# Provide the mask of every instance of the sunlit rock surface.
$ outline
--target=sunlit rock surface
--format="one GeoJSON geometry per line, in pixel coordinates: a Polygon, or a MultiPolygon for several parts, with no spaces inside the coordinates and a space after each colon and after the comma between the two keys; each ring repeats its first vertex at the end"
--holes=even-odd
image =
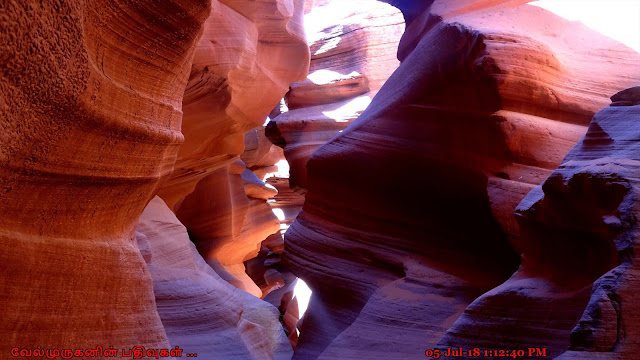
{"type": "Polygon", "coordinates": [[[383,80],[396,68],[395,48],[403,23],[399,12],[388,6],[364,1],[314,1],[323,14],[312,34],[312,72],[306,79],[309,57],[301,18],[315,3],[309,0],[117,1],[0,1],[0,333],[0,358],[8,357],[12,348],[181,348],[207,359],[290,359],[297,344],[295,359],[416,359],[432,347],[546,348],[548,357],[563,359],[636,359],[639,346],[635,249],[638,230],[638,87],[613,95],[613,104],[590,119],[609,102],[608,95],[640,82],[638,54],[589,30],[516,0],[387,1],[403,10],[408,27],[397,52],[403,64],[380,91],[383,80]],[[279,175],[269,177],[279,194],[261,181],[271,173],[284,173],[283,152],[266,142],[261,125],[293,83],[286,100],[291,110],[272,123],[272,140],[287,149],[292,166],[294,193],[279,175]],[[314,288],[314,297],[297,339],[298,320],[304,305],[293,300],[292,277],[279,262],[284,250],[288,266],[314,288]],[[300,188],[309,188],[305,210],[284,241],[279,235],[302,203],[300,188]],[[317,152],[304,170],[312,150],[338,135],[317,152]],[[267,201],[275,197],[275,215],[267,201]],[[281,306],[281,314],[266,302],[281,306]]]}
{"type": "Polygon", "coordinates": [[[243,262],[257,255],[262,241],[280,229],[280,223],[265,200],[277,193],[275,189],[267,187],[239,160],[227,168],[217,170],[200,181],[193,192],[185,198],[176,214],[189,230],[189,234],[203,256],[221,276],[239,288],[251,293],[258,297],[262,297],[262,292],[246,274],[243,262]]]}
{"type": "MultiPolygon", "coordinates": [[[[183,106],[184,115],[182,131],[186,140],[180,149],[174,170],[159,193],[187,228],[199,251],[221,276],[240,288],[258,296],[263,294],[245,273],[243,262],[257,254],[262,240],[279,230],[279,222],[266,201],[277,192],[268,187],[238,160],[244,152],[245,134],[263,123],[269,113],[288,90],[290,83],[304,78],[308,72],[309,52],[302,23],[304,4],[303,0],[287,1],[283,0],[255,1],[226,0],[213,2],[211,14],[205,25],[204,33],[196,49],[190,76],[184,95],[183,106]]],[[[247,155],[250,167],[264,174],[270,155],[261,153],[262,149],[256,149],[254,155],[247,155]]]]}
{"type": "Polygon", "coordinates": [[[179,152],[175,170],[159,194],[174,211],[184,197],[193,191],[197,183],[208,175],[233,163],[244,151],[244,134],[262,124],[269,113],[288,90],[291,83],[305,78],[308,72],[309,54],[302,21],[304,8],[304,0],[278,0],[260,1],[238,0],[212,1],[211,15],[205,25],[204,33],[196,49],[188,84],[184,94],[183,107],[184,114],[182,130],[185,140],[179,152]]]}
{"type": "MultiPolygon", "coordinates": [[[[262,292],[264,298],[273,291],[282,288],[287,283],[291,283],[295,278],[291,273],[283,274],[280,262],[280,256],[284,248],[284,241],[282,235],[301,207],[303,203],[292,205],[283,200],[283,196],[293,193],[288,186],[288,168],[282,148],[272,144],[266,136],[264,127],[260,127],[244,135],[246,149],[241,158],[252,172],[259,178],[264,179],[269,189],[277,189],[277,194],[270,193],[268,201],[270,208],[277,219],[279,226],[275,232],[262,241],[258,256],[245,262],[247,273],[262,292]],[[288,209],[294,207],[295,211],[289,213],[288,209]],[[294,215],[284,215],[290,213],[294,215]]],[[[280,306],[280,299],[270,303],[280,306]]]]}
{"type": "Polygon", "coordinates": [[[306,188],[306,164],[309,157],[316,149],[339,133],[365,109],[386,80],[397,67],[396,49],[404,28],[404,20],[398,9],[378,1],[368,0],[334,1],[314,2],[314,7],[305,19],[311,53],[310,73],[306,80],[293,84],[285,99],[289,110],[271,121],[267,128],[267,135],[275,143],[283,147],[290,166],[290,183],[293,188],[306,188]]]}
{"type": "Polygon", "coordinates": [[[569,22],[545,10],[515,1],[437,1],[431,6],[399,1],[406,6],[407,27],[398,52],[402,63],[363,114],[342,133],[315,152],[308,164],[308,191],[303,211],[285,236],[285,260],[294,273],[305,280],[314,291],[293,359],[413,359],[439,344],[452,346],[483,345],[503,346],[518,333],[520,343],[545,344],[553,354],[568,347],[571,332],[589,298],[588,284],[612,266],[608,253],[602,253],[603,263],[581,274],[575,284],[545,284],[545,279],[515,283],[513,287],[492,289],[506,281],[519,266],[520,255],[532,246],[529,232],[523,238],[513,212],[520,201],[556,168],[570,149],[582,138],[594,113],[609,104],[609,96],[640,81],[638,53],[575,22],[569,22]],[[458,320],[467,308],[467,316],[489,314],[475,329],[458,320]],[[536,292],[539,287],[546,292],[562,292],[555,297],[536,292]],[[491,323],[491,315],[502,311],[503,317],[491,323]],[[521,319],[522,323],[504,321],[508,318],[521,319]],[[521,326],[532,317],[531,327],[521,326]],[[550,303],[538,302],[547,295],[550,303]],[[491,289],[489,295],[473,301],[491,289]]]}
{"type": "Polygon", "coordinates": [[[153,197],[160,179],[172,171],[180,142],[181,104],[195,47],[209,12],[209,1],[164,1],[160,3],[133,1],[10,1],[2,1],[0,12],[0,212],[0,357],[8,359],[12,347],[90,349],[96,347],[125,349],[140,345],[151,348],[166,348],[169,344],[156,309],[150,276],[135,243],[134,227],[147,202],[153,197]]]}
{"type": "MultiPolygon", "coordinates": [[[[382,85],[399,64],[396,55],[396,49],[404,28],[404,21],[398,9],[376,1],[361,0],[355,1],[315,0],[309,14],[304,17],[311,54],[310,75],[303,81],[292,84],[283,104],[277,107],[271,114],[272,119],[267,126],[266,134],[273,143],[283,148],[287,162],[285,167],[281,165],[279,173],[267,179],[267,183],[275,187],[278,191],[271,204],[279,216],[283,233],[302,209],[306,184],[306,162],[313,152],[348,126],[369,104],[382,85]]],[[[292,345],[296,345],[298,336],[295,330],[299,314],[296,300],[291,301],[295,277],[279,263],[284,246],[282,239],[275,236],[264,242],[260,257],[251,261],[254,275],[264,291],[275,291],[264,299],[280,306],[292,345]],[[256,265],[269,263],[265,268],[256,265]]]]}
{"type": "Polygon", "coordinates": [[[241,160],[246,164],[247,168],[253,172],[260,180],[265,180],[265,178],[274,176],[279,171],[278,164],[285,159],[282,148],[275,145],[265,136],[265,127],[261,126],[246,133],[244,141],[245,145],[245,150],[241,156],[241,160]]]}
{"type": "Polygon", "coordinates": [[[185,350],[184,359],[187,353],[198,353],[198,358],[215,359],[261,360],[266,359],[289,360],[293,352],[278,320],[279,313],[276,308],[261,300],[232,286],[217,274],[198,253],[185,228],[161,199],[156,197],[149,204],[142,215],[136,229],[138,245],[151,273],[158,311],[171,346],[179,346],[185,350]]]}

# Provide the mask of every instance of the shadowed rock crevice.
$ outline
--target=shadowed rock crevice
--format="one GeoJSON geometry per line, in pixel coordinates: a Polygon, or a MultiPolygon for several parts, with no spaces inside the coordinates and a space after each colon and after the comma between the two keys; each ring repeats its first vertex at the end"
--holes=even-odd
{"type": "Polygon", "coordinates": [[[621,359],[633,357],[638,348],[637,338],[638,328],[636,321],[638,314],[636,295],[637,267],[635,259],[637,248],[639,211],[638,206],[638,166],[640,162],[640,146],[638,145],[637,118],[640,113],[639,105],[626,105],[619,102],[625,96],[628,104],[635,104],[639,97],[632,95],[635,88],[630,88],[611,97],[613,104],[596,115],[591,124],[589,133],[594,137],[607,135],[609,142],[587,143],[588,137],[567,156],[567,162],[558,171],[566,176],[577,175],[578,179],[572,184],[581,185],[588,184],[593,196],[597,215],[602,215],[602,221],[608,229],[608,238],[615,247],[617,254],[617,266],[595,281],[588,305],[571,334],[570,350],[563,354],[559,359],[589,359],[593,358],[612,359],[621,359]]]}

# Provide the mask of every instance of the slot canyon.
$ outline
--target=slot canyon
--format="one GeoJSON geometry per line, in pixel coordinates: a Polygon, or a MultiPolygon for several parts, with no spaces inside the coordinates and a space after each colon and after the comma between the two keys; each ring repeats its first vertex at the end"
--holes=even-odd
{"type": "Polygon", "coordinates": [[[640,263],[635,263],[640,237],[640,1],[619,0],[0,0],[0,359],[46,359],[366,360],[482,359],[640,360],[640,263]]]}

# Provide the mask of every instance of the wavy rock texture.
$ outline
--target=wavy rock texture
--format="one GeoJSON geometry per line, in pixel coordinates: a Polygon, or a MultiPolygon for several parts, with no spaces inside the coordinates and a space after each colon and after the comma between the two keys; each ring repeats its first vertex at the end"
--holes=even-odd
{"type": "Polygon", "coordinates": [[[277,193],[269,198],[268,202],[274,213],[278,214],[279,230],[262,241],[258,256],[245,262],[247,273],[262,292],[263,298],[276,306],[280,306],[280,299],[270,300],[265,297],[273,291],[281,288],[295,280],[295,276],[288,272],[284,273],[280,263],[281,254],[284,248],[283,234],[295,217],[301,208],[303,200],[298,204],[292,205],[286,201],[287,194],[294,194],[288,186],[288,169],[282,148],[275,145],[265,136],[265,127],[259,127],[245,135],[245,141],[246,149],[241,158],[246,163],[248,168],[259,178],[265,179],[267,186],[272,189],[277,189],[277,193]],[[295,211],[288,211],[291,207],[295,211]]]}
{"type": "Polygon", "coordinates": [[[258,297],[262,297],[262,292],[246,274],[243,262],[256,256],[260,248],[260,243],[270,235],[280,230],[280,224],[266,200],[277,193],[275,189],[268,187],[251,172],[247,169],[242,161],[238,161],[227,168],[219,169],[199,182],[194,191],[185,198],[176,214],[188,229],[192,239],[207,262],[224,278],[239,288],[251,293],[258,297]]]}
{"type": "Polygon", "coordinates": [[[259,243],[269,235],[279,230],[279,225],[266,200],[276,192],[267,187],[238,160],[244,151],[245,133],[262,124],[269,113],[287,91],[291,82],[304,78],[308,71],[309,52],[302,25],[302,19],[305,3],[301,0],[272,0],[262,1],[227,0],[213,2],[211,15],[205,24],[204,33],[196,49],[190,76],[183,100],[184,119],[182,129],[185,141],[179,152],[175,170],[158,193],[188,229],[203,256],[223,277],[239,287],[257,296],[263,295],[246,274],[242,262],[256,255],[260,247],[259,243]]]}
{"type": "Polygon", "coordinates": [[[592,359],[632,359],[640,349],[637,337],[638,308],[636,296],[638,272],[634,253],[637,246],[639,205],[638,201],[640,152],[637,118],[640,113],[640,95],[637,87],[622,92],[611,98],[615,102],[594,117],[585,136],[568,154],[559,168],[550,175],[544,183],[530,192],[516,209],[524,244],[521,267],[508,281],[480,297],[470,306],[442,340],[440,345],[445,347],[450,344],[515,348],[546,347],[549,359],[566,351],[570,339],[570,351],[559,358],[592,359]],[[499,326],[505,317],[525,326],[499,326]]]}
{"type": "Polygon", "coordinates": [[[209,11],[209,1],[165,1],[160,4],[135,1],[10,1],[2,1],[0,12],[0,196],[0,308],[0,352],[3,358],[9,355],[8,347],[51,348],[130,348],[137,345],[158,348],[168,346],[166,335],[157,313],[149,275],[135,243],[134,228],[138,217],[157,189],[159,180],[171,172],[182,137],[180,133],[182,96],[186,85],[194,49],[209,11]]]}
{"type": "MultiPolygon", "coordinates": [[[[315,0],[311,11],[305,18],[311,52],[310,74],[304,81],[292,84],[285,98],[286,104],[273,111],[266,132],[272,142],[283,148],[289,166],[287,174],[281,174],[268,178],[266,182],[278,190],[271,206],[280,213],[282,233],[293,222],[304,204],[304,189],[306,185],[306,163],[313,152],[349,125],[369,104],[384,82],[398,66],[395,50],[404,29],[404,22],[400,12],[391,6],[375,1],[360,0],[356,1],[315,0]]],[[[261,255],[250,263],[252,277],[265,293],[275,291],[264,299],[280,306],[291,343],[295,347],[298,339],[296,328],[299,315],[296,298],[292,299],[295,276],[281,266],[280,260],[284,246],[282,238],[273,236],[264,242],[261,255]]]]}
{"type": "Polygon", "coordinates": [[[182,130],[185,140],[179,151],[176,168],[159,194],[173,210],[177,210],[182,199],[194,190],[197,183],[208,175],[233,163],[244,152],[244,134],[254,128],[263,124],[268,114],[288,90],[290,83],[305,78],[308,72],[309,51],[302,24],[304,0],[222,0],[213,2],[211,15],[205,25],[204,33],[196,49],[188,84],[184,94],[183,107],[184,114],[182,130]]]}
{"type": "MultiPolygon", "coordinates": [[[[365,109],[384,82],[399,65],[394,52],[404,29],[404,23],[400,12],[394,8],[376,1],[340,1],[316,0],[310,13],[305,16],[306,26],[312,55],[310,69],[311,74],[304,81],[292,84],[283,104],[275,109],[270,115],[273,119],[266,128],[272,142],[284,148],[289,167],[286,174],[281,173],[268,178],[267,183],[279,190],[271,205],[280,214],[282,233],[292,223],[302,208],[306,183],[306,162],[313,151],[339,133],[365,109]]],[[[296,324],[298,313],[295,299],[291,299],[295,277],[280,266],[280,255],[284,247],[282,238],[273,235],[265,242],[259,258],[252,262],[252,276],[265,293],[278,290],[265,299],[281,306],[289,336],[294,346],[297,341],[296,324]],[[257,266],[261,263],[268,264],[263,267],[257,266]]]]}
{"type": "Polygon", "coordinates": [[[306,188],[306,163],[313,152],[340,132],[364,110],[386,80],[397,67],[396,48],[404,29],[402,14],[395,8],[386,4],[371,0],[343,1],[334,0],[317,3],[306,17],[311,53],[310,73],[306,80],[291,85],[291,89],[285,98],[289,110],[271,121],[266,132],[273,142],[284,148],[286,157],[291,167],[289,180],[292,188],[306,188]]]}
{"type": "Polygon", "coordinates": [[[265,127],[261,126],[250,131],[245,134],[245,150],[240,159],[246,164],[247,168],[253,172],[259,179],[263,180],[274,175],[279,171],[278,164],[285,159],[283,149],[275,145],[265,136],[265,127]]]}
{"type": "MultiPolygon", "coordinates": [[[[544,180],[583,135],[594,113],[608,104],[607,96],[640,81],[636,66],[639,54],[576,23],[569,22],[541,9],[511,1],[482,1],[470,6],[458,1],[436,1],[422,13],[412,14],[398,53],[402,63],[361,116],[338,136],[315,152],[307,165],[309,189],[303,210],[285,236],[285,259],[292,271],[308,283],[314,292],[302,328],[294,359],[412,359],[437,345],[442,336],[461,336],[452,346],[504,344],[501,334],[519,333],[522,342],[547,344],[551,353],[569,345],[569,333],[589,298],[583,286],[613,265],[609,262],[584,274],[571,290],[548,307],[536,300],[543,296],[530,289],[532,282],[518,284],[524,294],[497,323],[476,329],[451,327],[477,297],[506,281],[518,267],[520,254],[532,246],[530,234],[522,238],[513,211],[528,192],[544,180]],[[546,317],[532,322],[529,329],[514,330],[521,323],[503,321],[512,317],[526,321],[542,312],[546,317]]],[[[511,298],[497,296],[476,314],[500,312],[511,298]]],[[[466,310],[472,313],[483,297],[466,310]]]]}
{"type": "Polygon", "coordinates": [[[138,245],[151,273],[158,311],[168,337],[171,346],[179,345],[187,353],[197,353],[199,358],[248,360],[277,359],[287,360],[291,358],[292,350],[279,322],[277,309],[265,302],[233,287],[219,276],[204,260],[198,253],[185,228],[161,199],[156,197],[149,204],[143,213],[137,227],[137,235],[138,245]]]}
{"type": "Polygon", "coordinates": [[[282,266],[281,260],[284,247],[284,233],[301,209],[305,198],[291,190],[288,183],[289,168],[284,156],[283,149],[275,145],[265,136],[265,127],[260,127],[244,135],[246,149],[241,158],[256,176],[264,179],[269,186],[277,189],[278,193],[270,198],[268,202],[274,213],[278,214],[279,225],[279,231],[269,236],[261,243],[259,252],[257,256],[245,262],[246,272],[260,289],[264,300],[279,308],[281,314],[280,319],[293,348],[295,348],[298,339],[297,326],[299,315],[297,299],[293,297],[296,278],[292,273],[282,266]]]}

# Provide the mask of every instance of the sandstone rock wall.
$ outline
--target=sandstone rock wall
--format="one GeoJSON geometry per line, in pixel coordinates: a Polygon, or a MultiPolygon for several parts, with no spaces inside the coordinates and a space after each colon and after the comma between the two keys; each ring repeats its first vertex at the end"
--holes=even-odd
{"type": "MultiPolygon", "coordinates": [[[[381,89],[382,82],[398,64],[388,44],[397,42],[403,20],[391,7],[358,0],[344,13],[345,2],[318,0],[325,13],[312,42],[311,75],[304,81],[310,61],[301,19],[311,0],[57,1],[0,1],[0,316],[0,358],[20,348],[116,349],[180,347],[203,358],[288,360],[296,343],[295,359],[414,359],[433,347],[547,348],[548,356],[560,359],[634,359],[638,351],[636,241],[638,237],[638,87],[617,93],[607,109],[609,95],[640,82],[637,66],[640,55],[592,31],[517,0],[388,1],[403,10],[407,26],[397,52],[402,64],[381,89]],[[276,192],[261,181],[283,154],[264,140],[260,125],[285,92],[290,111],[273,121],[270,134],[291,160],[294,187],[308,189],[303,212],[291,228],[284,244],[276,232],[282,228],[266,201],[276,192]],[[314,296],[297,340],[298,307],[290,298],[291,273],[279,273],[282,248],[287,266],[312,286],[314,296]],[[269,302],[283,304],[285,335],[274,307],[257,298],[271,292],[269,302]]],[[[296,209],[302,199],[291,191],[278,194],[281,209],[296,209]]],[[[297,211],[283,214],[285,224],[297,211]]]]}
{"type": "Polygon", "coordinates": [[[240,160],[227,168],[219,169],[199,182],[194,192],[187,196],[176,214],[188,229],[191,237],[206,260],[224,278],[239,288],[249,292],[258,297],[262,297],[262,292],[246,274],[243,262],[257,255],[262,241],[280,229],[280,223],[265,200],[277,193],[275,189],[266,187],[240,160]]]}
{"type": "Polygon", "coordinates": [[[199,358],[214,359],[260,360],[266,359],[289,360],[293,352],[278,320],[279,313],[276,308],[258,298],[237,289],[219,276],[209,264],[202,258],[189,238],[186,229],[161,199],[157,197],[152,200],[143,213],[136,228],[138,245],[151,273],[158,311],[171,346],[179,345],[187,353],[197,353],[199,358]]]}
{"type": "MultiPolygon", "coordinates": [[[[303,1],[117,1],[80,0],[67,2],[5,1],[0,3],[0,251],[1,358],[13,347],[26,348],[115,349],[186,347],[202,356],[244,359],[288,359],[292,353],[273,307],[227,284],[216,272],[235,285],[261,297],[261,291],[247,278],[242,261],[258,253],[260,241],[280,228],[265,199],[275,194],[238,160],[244,149],[244,133],[263,123],[268,113],[288,90],[290,82],[306,77],[310,57],[302,26],[303,1]],[[137,219],[157,192],[161,194],[178,214],[183,214],[211,267],[194,250],[183,227],[159,198],[151,202],[139,224],[137,219]],[[136,225],[144,257],[140,255],[134,231],[136,225]],[[184,201],[197,185],[202,189],[184,201]],[[207,188],[205,184],[222,184],[221,188],[207,188]]],[[[268,159],[247,159],[257,171],[268,159]]]]}
{"type": "Polygon", "coordinates": [[[637,86],[612,96],[613,104],[595,115],[584,138],[570,151],[561,164],[543,183],[532,190],[517,207],[516,214],[522,230],[522,266],[509,280],[474,301],[440,341],[439,346],[446,347],[452,344],[464,344],[468,347],[482,346],[516,348],[545,347],[549,358],[565,353],[558,359],[633,359],[639,348],[637,337],[637,307],[636,303],[637,277],[635,250],[638,237],[638,163],[640,152],[636,117],[640,114],[640,98],[637,86]],[[504,326],[505,318],[524,326],[504,326]]]}
{"type": "MultiPolygon", "coordinates": [[[[483,305],[478,297],[506,281],[519,266],[520,255],[531,246],[530,234],[523,237],[513,212],[520,201],[552,172],[586,131],[593,114],[609,104],[608,96],[640,81],[636,66],[639,54],[577,23],[569,22],[539,8],[510,1],[490,1],[473,3],[436,1],[430,6],[413,11],[398,53],[402,63],[361,116],[333,140],[316,151],[307,165],[308,192],[303,210],[285,236],[285,260],[294,273],[306,281],[314,291],[294,359],[351,359],[374,358],[412,359],[437,345],[444,336],[458,336],[456,341],[441,340],[448,345],[498,347],[512,341],[546,344],[554,356],[569,345],[569,335],[589,297],[587,285],[612,265],[606,252],[604,265],[588,270],[558,302],[535,302],[536,292],[518,299],[515,306],[506,306],[510,295],[492,297],[492,302],[483,305]],[[477,309],[477,317],[494,311],[502,314],[501,321],[476,322],[478,327],[461,327],[457,319],[477,309]],[[515,330],[503,319],[521,316],[522,322],[534,317],[544,324],[532,322],[530,327],[515,330]]],[[[526,293],[530,282],[514,286],[526,293]]]]}
{"type": "Polygon", "coordinates": [[[311,58],[310,73],[306,80],[293,84],[285,99],[289,111],[278,116],[268,124],[267,133],[274,143],[284,147],[286,158],[291,168],[289,181],[292,188],[299,190],[306,188],[306,162],[315,150],[340,132],[364,110],[386,80],[397,67],[396,49],[404,28],[403,16],[396,8],[380,2],[371,0],[343,1],[334,0],[314,4],[313,9],[306,17],[311,58]]]}
{"type": "Polygon", "coordinates": [[[224,0],[213,2],[211,15],[205,24],[203,36],[197,46],[183,102],[184,113],[182,130],[185,140],[179,151],[175,169],[159,193],[172,210],[177,210],[182,199],[194,190],[197,183],[208,175],[233,163],[244,152],[244,134],[254,128],[263,124],[268,114],[288,90],[289,84],[307,76],[309,52],[302,23],[304,0],[272,0],[268,1],[224,0]]]}
{"type": "Polygon", "coordinates": [[[167,179],[159,194],[188,229],[200,252],[222,277],[244,290],[260,297],[262,293],[246,274],[243,262],[257,255],[262,240],[279,230],[279,223],[265,200],[276,193],[267,187],[238,159],[244,152],[245,133],[262,124],[271,110],[287,91],[291,82],[304,78],[308,72],[309,52],[302,23],[304,0],[278,0],[256,1],[227,0],[213,2],[211,14],[205,25],[204,33],[196,49],[191,72],[183,100],[184,116],[182,130],[186,141],[180,148],[174,172],[167,179]]]}
{"type": "Polygon", "coordinates": [[[140,345],[150,348],[166,348],[169,344],[157,311],[149,273],[135,243],[134,228],[140,214],[157,190],[160,179],[170,174],[181,142],[181,106],[195,47],[209,12],[209,2],[198,0],[152,2],[87,0],[65,1],[10,1],[2,1],[0,12],[0,215],[0,343],[0,356],[8,358],[11,348],[48,348],[87,349],[96,347],[125,349],[140,345]]]}

